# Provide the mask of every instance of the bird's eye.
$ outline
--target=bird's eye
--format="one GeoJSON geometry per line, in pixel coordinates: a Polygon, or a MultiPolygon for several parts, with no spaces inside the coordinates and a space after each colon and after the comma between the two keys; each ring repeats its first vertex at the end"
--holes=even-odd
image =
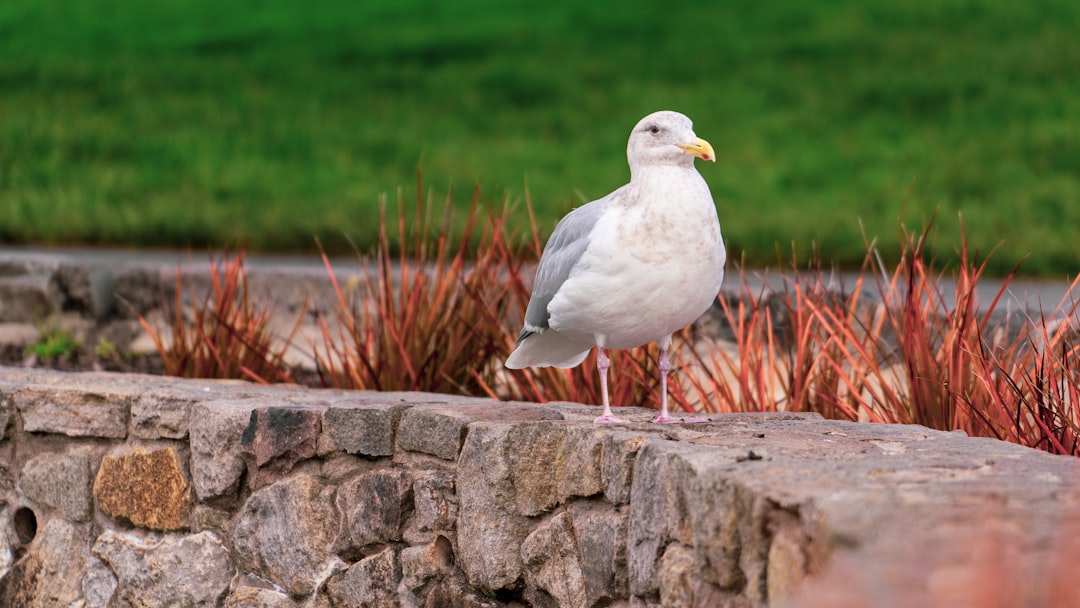
{"type": "Polygon", "coordinates": [[[659,133],[660,132],[660,128],[654,125],[649,128],[650,133],[654,134],[654,135],[659,133]]]}

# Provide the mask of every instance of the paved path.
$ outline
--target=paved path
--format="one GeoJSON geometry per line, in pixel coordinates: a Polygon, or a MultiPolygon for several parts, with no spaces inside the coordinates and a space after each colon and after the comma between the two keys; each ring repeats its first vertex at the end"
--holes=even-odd
{"type": "MultiPolygon", "coordinates": [[[[28,258],[69,260],[115,268],[121,266],[158,266],[169,271],[179,265],[196,270],[206,267],[210,255],[207,251],[141,250],[105,248],[65,247],[56,248],[0,246],[0,259],[24,259],[28,258]]],[[[1014,307],[1052,313],[1067,295],[1072,276],[1058,279],[1041,279],[1019,278],[1011,281],[1007,293],[1010,298],[999,305],[999,310],[1007,310],[1014,307]]],[[[246,257],[248,270],[290,274],[314,278],[325,277],[325,269],[319,254],[265,254],[247,253],[246,257]]],[[[723,291],[738,291],[742,282],[756,293],[767,283],[772,289],[782,289],[784,279],[777,270],[747,269],[742,271],[737,267],[729,265],[723,291]]],[[[1004,280],[988,276],[979,282],[980,306],[986,306],[1001,287],[1004,280]]],[[[339,256],[331,259],[331,264],[340,278],[360,269],[358,258],[351,256],[339,256]]],[[[854,285],[859,273],[844,271],[830,276],[830,282],[838,287],[854,285]]],[[[941,283],[942,294],[951,305],[954,300],[955,282],[946,276],[941,283]]],[[[1071,297],[1080,299],[1080,291],[1075,291],[1071,297]]],[[[220,253],[214,252],[215,258],[220,258],[220,253]]]]}

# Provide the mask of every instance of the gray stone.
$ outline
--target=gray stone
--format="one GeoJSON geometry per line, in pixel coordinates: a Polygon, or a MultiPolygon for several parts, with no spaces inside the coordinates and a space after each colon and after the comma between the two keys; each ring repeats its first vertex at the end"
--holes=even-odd
{"type": "Polygon", "coordinates": [[[343,515],[351,547],[360,548],[373,544],[401,540],[403,525],[413,510],[411,479],[406,471],[398,469],[385,469],[362,474],[341,485],[336,498],[338,509],[343,515]]]}
{"type": "Polygon", "coordinates": [[[113,276],[110,268],[103,266],[96,266],[79,263],[60,263],[57,274],[57,279],[62,298],[62,306],[64,310],[74,311],[85,316],[91,316],[96,319],[103,319],[112,313],[114,302],[113,276]]]}
{"type": "Polygon", "coordinates": [[[695,448],[677,442],[652,440],[642,448],[635,462],[630,502],[627,545],[628,553],[629,588],[633,595],[648,596],[658,591],[656,573],[657,563],[663,549],[672,539],[692,545],[692,534],[689,529],[689,513],[683,496],[676,456],[695,448]]]}
{"type": "Polygon", "coordinates": [[[588,608],[591,604],[586,595],[586,583],[571,516],[564,511],[538,526],[525,540],[521,546],[522,558],[529,574],[528,580],[554,598],[558,606],[570,608],[588,608]]]}
{"type": "Polygon", "coordinates": [[[628,517],[624,509],[612,509],[604,503],[574,503],[569,508],[584,578],[587,603],[594,606],[601,598],[617,600],[629,597],[626,554],[628,517]]]}
{"type": "Polygon", "coordinates": [[[185,439],[188,435],[192,409],[198,401],[195,395],[185,395],[162,391],[142,393],[134,399],[131,406],[131,435],[141,439],[185,439]]]}
{"type": "Polygon", "coordinates": [[[128,534],[106,531],[94,542],[93,551],[114,573],[118,582],[116,597],[133,605],[149,608],[174,606],[215,607],[225,595],[234,572],[230,562],[228,549],[213,532],[202,532],[188,536],[166,535],[158,540],[142,538],[128,534]]]}
{"type": "Polygon", "coordinates": [[[126,437],[130,403],[130,394],[99,391],[34,387],[18,391],[15,396],[15,402],[23,421],[23,430],[27,432],[55,433],[74,437],[96,437],[118,439],[126,437]]]}
{"type": "Polygon", "coordinates": [[[33,323],[39,322],[61,310],[61,301],[59,285],[55,273],[38,269],[14,269],[10,267],[0,269],[0,317],[9,322],[33,323]]]}
{"type": "Polygon", "coordinates": [[[198,497],[204,500],[231,493],[236,491],[245,466],[239,447],[242,434],[249,422],[251,412],[256,403],[246,400],[230,400],[226,401],[212,401],[198,404],[193,407],[190,428],[191,466],[192,482],[198,497]]]}
{"type": "Polygon", "coordinates": [[[375,457],[393,455],[397,425],[406,407],[402,405],[378,405],[367,404],[354,407],[331,406],[324,414],[324,423],[335,444],[348,453],[375,457]]]}
{"type": "Polygon", "coordinates": [[[78,526],[57,517],[48,521],[37,533],[26,554],[17,562],[0,582],[0,605],[24,608],[47,608],[72,605],[83,596],[81,580],[89,561],[89,535],[85,526],[78,526]]]}
{"type": "Polygon", "coordinates": [[[82,583],[82,588],[87,608],[106,608],[114,596],[118,586],[118,580],[106,563],[96,556],[91,555],[82,583]]]}
{"type": "Polygon", "coordinates": [[[447,460],[456,459],[465,436],[465,431],[470,420],[470,415],[452,407],[413,407],[404,412],[399,425],[397,441],[401,449],[429,454],[447,460]]]}
{"type": "Polygon", "coordinates": [[[454,476],[449,473],[433,472],[417,477],[413,485],[413,493],[415,509],[412,522],[423,542],[430,539],[436,532],[454,530],[458,516],[458,500],[455,488],[454,476]]]}
{"type": "Polygon", "coordinates": [[[92,508],[90,488],[90,464],[87,454],[83,451],[73,451],[68,453],[58,454],[46,453],[31,459],[24,465],[19,483],[21,491],[30,499],[42,505],[59,510],[67,520],[74,522],[84,522],[89,520],[92,508]]]}
{"type": "Polygon", "coordinates": [[[629,502],[635,461],[640,450],[649,439],[649,434],[602,430],[603,457],[601,467],[601,476],[605,498],[613,504],[625,504],[629,502]]]}
{"type": "Polygon", "coordinates": [[[223,608],[296,608],[298,604],[288,595],[273,589],[249,586],[241,586],[234,590],[226,599],[223,608]]]}
{"type": "Polygon", "coordinates": [[[339,528],[339,515],[333,503],[333,488],[325,486],[315,478],[306,474],[298,474],[255,492],[245,501],[230,530],[230,539],[239,568],[279,585],[296,597],[310,594],[330,565],[337,560],[330,549],[339,528]]]}
{"type": "Polygon", "coordinates": [[[136,318],[140,315],[145,315],[156,309],[172,306],[175,301],[175,268],[170,272],[155,268],[135,267],[121,267],[116,269],[113,275],[113,288],[117,302],[116,313],[125,318],[136,318]],[[170,275],[163,281],[166,272],[170,275]]]}
{"type": "Polygon", "coordinates": [[[458,563],[473,586],[496,590],[513,585],[521,577],[523,567],[520,547],[530,530],[529,519],[520,513],[515,504],[514,477],[506,447],[510,424],[482,422],[473,424],[462,448],[458,463],[457,485],[459,502],[457,533],[458,563]]]}
{"type": "Polygon", "coordinates": [[[380,608],[398,606],[397,589],[400,578],[400,567],[394,550],[389,547],[352,565],[347,568],[332,575],[325,584],[327,594],[335,606],[346,606],[358,608],[380,608]]]}

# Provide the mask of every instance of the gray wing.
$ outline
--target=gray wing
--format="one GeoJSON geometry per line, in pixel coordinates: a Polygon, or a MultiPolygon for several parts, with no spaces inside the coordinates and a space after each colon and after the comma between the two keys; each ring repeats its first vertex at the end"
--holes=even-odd
{"type": "Polygon", "coordinates": [[[588,203],[572,211],[560,220],[545,246],[537,270],[532,293],[526,310],[525,325],[517,341],[518,345],[530,335],[548,329],[550,316],[548,310],[549,303],[569,276],[588,246],[588,237],[606,205],[620,190],[616,191],[603,198],[588,203]]]}

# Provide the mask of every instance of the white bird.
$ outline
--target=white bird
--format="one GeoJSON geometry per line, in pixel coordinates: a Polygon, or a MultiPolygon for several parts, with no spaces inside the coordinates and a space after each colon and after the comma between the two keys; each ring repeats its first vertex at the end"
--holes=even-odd
{"type": "Polygon", "coordinates": [[[613,416],[608,398],[607,373],[610,363],[605,349],[628,349],[655,341],[659,347],[658,365],[661,376],[660,412],[651,422],[661,423],[703,421],[669,416],[667,399],[668,351],[674,333],[698,319],[715,301],[723,278],[726,254],[715,206],[707,184],[694,167],[694,158],[716,161],[712,145],[694,134],[691,120],[678,112],[662,111],[646,116],[632,129],[626,152],[631,174],[630,182],[605,196],[571,211],[558,223],[543,251],[517,346],[505,362],[511,370],[534,366],[575,367],[596,345],[604,412],[594,422],[629,422],[613,416]]]}

